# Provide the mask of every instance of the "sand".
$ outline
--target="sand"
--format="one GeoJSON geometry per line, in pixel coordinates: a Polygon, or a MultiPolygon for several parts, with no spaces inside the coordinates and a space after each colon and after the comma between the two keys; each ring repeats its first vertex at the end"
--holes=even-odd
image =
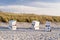
{"type": "Polygon", "coordinates": [[[56,24],[54,23],[54,24],[53,23],[51,24],[52,30],[51,32],[46,32],[44,29],[45,28],[45,25],[44,24],[40,24],[40,29],[39,30],[29,29],[31,27],[31,23],[18,23],[18,25],[17,25],[19,29],[13,31],[13,30],[9,30],[7,27],[8,27],[8,23],[7,24],[5,22],[4,25],[1,24],[0,27],[3,27],[3,28],[0,28],[0,40],[60,40],[60,26],[59,23],[56,24]],[[5,28],[6,27],[6,28],[5,28]],[[3,29],[4,28],[4,29],[3,29]]]}

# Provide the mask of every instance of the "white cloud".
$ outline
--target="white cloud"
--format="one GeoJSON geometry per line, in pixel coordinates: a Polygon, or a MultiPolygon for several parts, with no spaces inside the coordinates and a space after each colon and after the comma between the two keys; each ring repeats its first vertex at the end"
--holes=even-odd
{"type": "Polygon", "coordinates": [[[27,4],[31,6],[42,7],[47,8],[51,7],[55,8],[60,7],[60,3],[54,3],[42,2],[32,2],[27,4]]]}
{"type": "Polygon", "coordinates": [[[38,2],[31,2],[33,3],[29,4],[30,6],[17,5],[13,5],[5,6],[0,6],[0,10],[7,11],[5,12],[10,12],[23,13],[32,13],[44,15],[49,15],[60,16],[60,3],[50,3],[38,2]],[[31,7],[32,5],[35,6],[37,7],[31,7]],[[42,6],[44,7],[39,7],[42,6]]]}

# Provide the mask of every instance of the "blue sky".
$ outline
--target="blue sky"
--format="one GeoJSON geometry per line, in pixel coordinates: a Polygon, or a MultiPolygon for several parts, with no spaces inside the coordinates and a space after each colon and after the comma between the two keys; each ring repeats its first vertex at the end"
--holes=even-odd
{"type": "Polygon", "coordinates": [[[0,5],[27,5],[27,3],[36,2],[49,2],[47,3],[51,2],[50,3],[60,2],[60,0],[0,0],[0,5]]]}
{"type": "Polygon", "coordinates": [[[0,10],[7,12],[22,13],[32,13],[44,15],[53,15],[60,16],[60,0],[0,0],[0,10]]]}

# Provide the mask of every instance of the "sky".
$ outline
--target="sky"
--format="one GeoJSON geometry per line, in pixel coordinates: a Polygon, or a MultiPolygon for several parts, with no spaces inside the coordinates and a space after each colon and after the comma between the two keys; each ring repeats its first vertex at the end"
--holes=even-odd
{"type": "Polygon", "coordinates": [[[21,13],[32,13],[40,15],[49,15],[56,16],[60,16],[60,0],[0,0],[0,10],[6,12],[21,13]]]}

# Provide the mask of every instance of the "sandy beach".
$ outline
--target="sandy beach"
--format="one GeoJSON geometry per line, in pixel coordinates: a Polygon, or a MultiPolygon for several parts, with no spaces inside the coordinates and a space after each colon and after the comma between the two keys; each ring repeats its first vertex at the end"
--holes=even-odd
{"type": "Polygon", "coordinates": [[[0,23],[0,40],[60,40],[60,27],[59,23],[53,23],[51,24],[52,30],[51,32],[47,32],[43,29],[45,29],[45,25],[44,24],[40,24],[40,29],[39,30],[35,30],[31,28],[31,23],[17,23],[17,30],[9,30],[8,27],[9,26],[8,23],[0,23]]]}

